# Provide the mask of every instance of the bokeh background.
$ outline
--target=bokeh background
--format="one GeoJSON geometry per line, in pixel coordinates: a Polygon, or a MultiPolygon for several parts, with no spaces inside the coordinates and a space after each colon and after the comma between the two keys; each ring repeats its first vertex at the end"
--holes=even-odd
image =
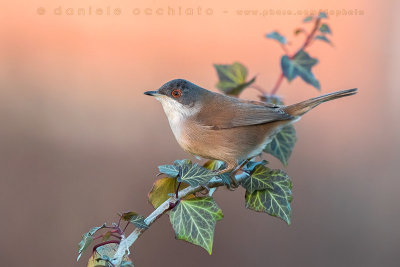
{"type": "MultiPolygon", "coordinates": [[[[315,43],[307,50],[321,61],[314,70],[322,85],[322,92],[359,87],[359,95],[320,106],[296,124],[298,141],[286,170],[294,182],[293,220],[289,227],[279,219],[244,209],[244,191],[240,189],[233,193],[222,189],[215,196],[226,217],[217,224],[212,257],[200,248],[175,239],[167,217],[160,219],[132,248],[134,263],[138,266],[337,266],[398,266],[400,259],[400,176],[397,169],[400,156],[399,126],[400,98],[400,63],[399,1],[330,1],[193,1],[64,1],[37,0],[20,2],[3,0],[0,4],[0,139],[0,261],[2,266],[85,266],[88,254],[76,264],[77,246],[81,236],[90,227],[117,220],[116,213],[131,210],[147,215],[152,210],[147,201],[147,194],[156,178],[157,165],[172,163],[174,159],[191,158],[178,147],[159,102],[143,95],[143,91],[156,89],[165,82],[174,78],[184,78],[213,91],[218,78],[211,64],[228,64],[238,61],[247,66],[251,75],[258,75],[257,83],[270,91],[279,74],[279,61],[282,51],[277,43],[264,37],[266,32],[278,30],[292,40],[289,50],[294,51],[303,39],[294,37],[293,32],[304,16],[294,15],[237,15],[236,10],[268,10],[329,9],[335,11],[328,22],[333,31],[334,48],[322,42],[315,43]],[[190,16],[144,15],[144,8],[173,8],[177,11],[180,5],[182,9],[202,7],[203,15],[190,16]],[[66,15],[66,8],[90,8],[121,8],[121,15],[66,15]],[[363,10],[363,15],[335,15],[343,10],[363,10]],[[54,10],[61,7],[63,14],[54,16],[54,10]],[[142,11],[140,15],[131,14],[134,7],[142,11]],[[214,15],[204,15],[205,9],[212,9],[214,15]]],[[[297,78],[291,85],[284,81],[279,91],[288,104],[321,94],[297,78]]],[[[243,98],[257,99],[257,91],[247,90],[243,98]]],[[[275,168],[283,167],[278,161],[267,157],[275,168]]]]}

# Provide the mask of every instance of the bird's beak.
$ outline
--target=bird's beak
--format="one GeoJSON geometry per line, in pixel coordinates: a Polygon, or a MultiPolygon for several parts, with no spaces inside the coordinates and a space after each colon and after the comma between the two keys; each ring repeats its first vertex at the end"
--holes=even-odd
{"type": "Polygon", "coordinates": [[[159,91],[147,91],[143,93],[146,95],[153,96],[157,96],[161,95],[157,92],[159,91]]]}

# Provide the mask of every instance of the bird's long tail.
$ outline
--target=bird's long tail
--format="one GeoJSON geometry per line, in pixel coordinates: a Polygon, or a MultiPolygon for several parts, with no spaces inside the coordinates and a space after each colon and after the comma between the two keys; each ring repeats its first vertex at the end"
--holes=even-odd
{"type": "Polygon", "coordinates": [[[301,116],[310,110],[322,103],[325,102],[335,99],[348,96],[353,95],[357,93],[357,88],[352,89],[340,91],[339,91],[331,93],[304,101],[302,102],[291,105],[284,108],[284,111],[290,115],[295,116],[301,116]]]}

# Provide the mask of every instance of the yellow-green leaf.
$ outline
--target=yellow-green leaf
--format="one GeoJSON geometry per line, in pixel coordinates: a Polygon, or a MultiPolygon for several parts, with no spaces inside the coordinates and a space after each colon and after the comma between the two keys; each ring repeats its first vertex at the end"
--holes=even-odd
{"type": "Polygon", "coordinates": [[[270,169],[266,167],[261,164],[255,166],[253,171],[252,171],[250,176],[243,180],[242,184],[241,185],[250,193],[252,193],[257,190],[272,189],[273,189],[273,187],[270,180],[270,169]]]}
{"type": "Polygon", "coordinates": [[[219,78],[219,81],[216,86],[223,92],[228,95],[238,96],[245,88],[249,86],[255,81],[255,77],[250,80],[251,81],[246,81],[248,72],[246,67],[238,62],[236,62],[230,65],[224,65],[214,64],[215,69],[216,67],[217,74],[219,78]]]}
{"type": "MultiPolygon", "coordinates": [[[[109,267],[114,266],[111,264],[111,260],[113,257],[118,248],[118,244],[112,243],[101,246],[97,248],[95,254],[94,252],[88,261],[87,267],[109,267]]],[[[133,267],[133,265],[131,261],[128,257],[129,256],[125,256],[121,264],[121,267],[133,267]]]]}
{"type": "MultiPolygon", "coordinates": [[[[170,197],[169,194],[175,193],[178,183],[176,179],[177,178],[173,178],[165,177],[167,178],[163,178],[159,179],[154,183],[152,188],[148,195],[148,199],[151,204],[152,204],[154,208],[158,207],[170,197]]],[[[188,185],[186,184],[181,184],[180,189],[185,189],[188,185]]],[[[185,198],[190,198],[194,195],[190,195],[185,198]]]]}
{"type": "Polygon", "coordinates": [[[251,193],[247,191],[245,197],[246,208],[248,208],[260,212],[265,212],[273,216],[280,218],[289,224],[290,224],[291,214],[291,209],[290,204],[292,200],[292,191],[291,193],[292,184],[289,178],[286,173],[281,170],[272,170],[269,174],[269,181],[272,188],[273,189],[269,188],[262,190],[255,191],[251,193]]]}
{"type": "Polygon", "coordinates": [[[212,197],[202,197],[188,200],[183,200],[170,212],[170,221],[175,232],[176,238],[187,241],[193,244],[201,246],[211,254],[212,250],[215,225],[217,221],[223,218],[222,210],[218,206],[212,197]]]}

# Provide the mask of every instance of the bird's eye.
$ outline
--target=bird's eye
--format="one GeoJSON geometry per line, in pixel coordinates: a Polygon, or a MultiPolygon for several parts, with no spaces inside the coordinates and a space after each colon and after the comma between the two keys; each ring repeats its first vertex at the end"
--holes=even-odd
{"type": "Polygon", "coordinates": [[[173,91],[172,89],[171,95],[175,98],[179,98],[180,97],[182,93],[180,89],[174,89],[173,91]]]}

